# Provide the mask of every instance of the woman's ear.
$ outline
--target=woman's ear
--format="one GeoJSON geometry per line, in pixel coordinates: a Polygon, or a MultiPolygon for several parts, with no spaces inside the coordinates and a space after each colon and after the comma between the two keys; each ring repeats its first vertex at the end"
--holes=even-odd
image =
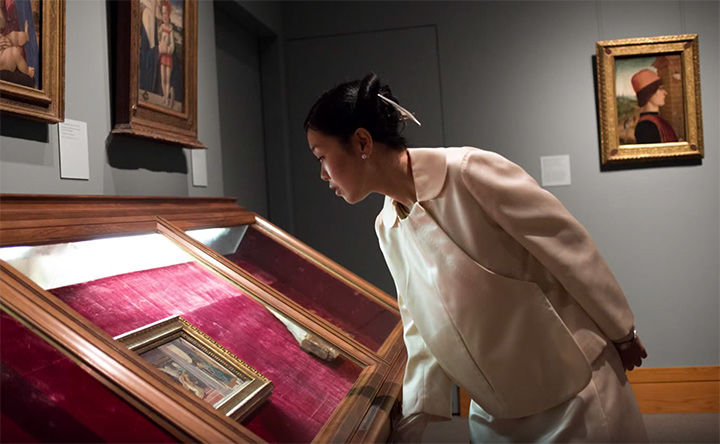
{"type": "Polygon", "coordinates": [[[359,156],[364,154],[367,158],[372,154],[373,146],[373,139],[371,134],[364,128],[357,128],[353,135],[354,144],[359,156]]]}

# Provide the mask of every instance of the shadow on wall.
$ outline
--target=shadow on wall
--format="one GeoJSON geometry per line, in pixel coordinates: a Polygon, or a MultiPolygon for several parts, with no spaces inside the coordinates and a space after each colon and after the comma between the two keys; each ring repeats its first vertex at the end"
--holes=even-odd
{"type": "Polygon", "coordinates": [[[3,114],[0,123],[0,135],[15,138],[48,143],[49,139],[49,124],[47,123],[28,120],[3,114]]]}
{"type": "MultiPolygon", "coordinates": [[[[51,166],[53,163],[53,152],[49,143],[51,126],[47,123],[32,121],[3,114],[0,118],[0,135],[6,137],[32,142],[40,142],[38,143],[16,143],[8,141],[3,141],[0,153],[0,161],[7,162],[30,165],[51,166]]],[[[56,124],[51,127],[56,129],[56,124]]]]}
{"type": "Polygon", "coordinates": [[[161,172],[179,173],[188,174],[188,163],[183,149],[177,146],[146,139],[110,134],[106,140],[106,146],[108,162],[111,167],[126,170],[146,169],[150,171],[161,172]]]}

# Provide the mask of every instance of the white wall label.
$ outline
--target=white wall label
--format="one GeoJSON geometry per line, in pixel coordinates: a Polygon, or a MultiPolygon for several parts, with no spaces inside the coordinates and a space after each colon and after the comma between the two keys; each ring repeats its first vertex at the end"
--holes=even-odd
{"type": "Polygon", "coordinates": [[[193,186],[198,187],[208,187],[207,172],[206,150],[202,149],[192,149],[191,152],[192,176],[193,180],[193,186]]]}
{"type": "Polygon", "coordinates": [[[541,174],[542,186],[554,186],[571,185],[571,179],[570,160],[569,155],[558,155],[556,156],[541,156],[541,174]]]}
{"type": "Polygon", "coordinates": [[[87,128],[87,122],[66,119],[58,124],[60,159],[60,175],[62,179],[80,179],[89,180],[89,158],[87,128]]]}

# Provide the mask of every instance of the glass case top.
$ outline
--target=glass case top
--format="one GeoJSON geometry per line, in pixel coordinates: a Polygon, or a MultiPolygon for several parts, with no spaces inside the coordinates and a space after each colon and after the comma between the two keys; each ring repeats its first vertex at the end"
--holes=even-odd
{"type": "Polygon", "coordinates": [[[321,268],[317,265],[253,226],[235,226],[226,228],[213,228],[187,231],[187,234],[218,252],[262,281],[302,306],[345,331],[348,335],[372,350],[377,351],[395,327],[399,321],[399,315],[377,300],[359,291],[321,268]]]}
{"type": "Polygon", "coordinates": [[[45,290],[94,280],[116,275],[169,266],[194,261],[193,257],[164,236],[158,233],[102,238],[84,241],[33,246],[13,246],[0,248],[0,259],[7,262],[45,290]]]}
{"type": "MultiPolygon", "coordinates": [[[[273,442],[309,442],[318,433],[353,387],[364,367],[336,350],[320,357],[303,347],[302,327],[272,310],[234,284],[222,278],[162,234],[154,233],[58,244],[0,248],[0,257],[111,336],[117,336],[149,325],[172,316],[181,316],[216,342],[268,378],[274,386],[272,395],[242,423],[266,440],[273,442]]],[[[320,337],[316,345],[326,344],[320,337]]]]}

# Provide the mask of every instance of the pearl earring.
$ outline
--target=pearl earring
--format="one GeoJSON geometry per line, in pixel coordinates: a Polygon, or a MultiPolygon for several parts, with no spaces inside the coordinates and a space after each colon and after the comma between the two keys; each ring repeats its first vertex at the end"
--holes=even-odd
{"type": "Polygon", "coordinates": [[[362,160],[366,160],[368,158],[367,154],[363,153],[361,156],[362,160]]]}

